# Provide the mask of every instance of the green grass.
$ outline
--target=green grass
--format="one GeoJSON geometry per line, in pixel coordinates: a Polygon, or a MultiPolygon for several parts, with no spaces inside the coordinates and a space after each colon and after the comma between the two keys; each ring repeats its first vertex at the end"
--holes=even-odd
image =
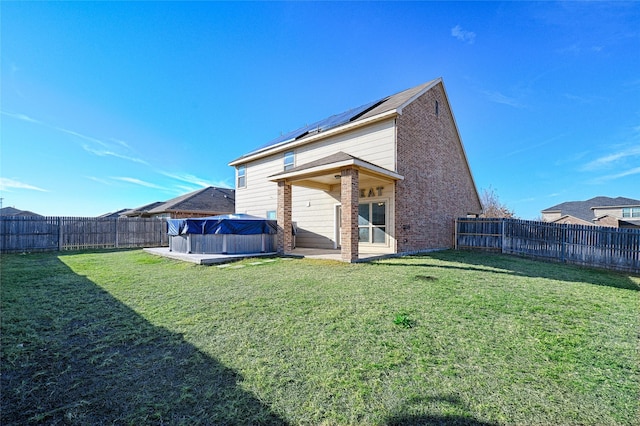
{"type": "Polygon", "coordinates": [[[638,424],[640,387],[639,344],[640,316],[640,279],[620,274],[496,255],[461,252],[445,252],[359,264],[290,259],[246,260],[225,268],[197,266],[156,257],[137,251],[2,255],[1,332],[1,424],[311,424],[610,425],[638,424]]]}

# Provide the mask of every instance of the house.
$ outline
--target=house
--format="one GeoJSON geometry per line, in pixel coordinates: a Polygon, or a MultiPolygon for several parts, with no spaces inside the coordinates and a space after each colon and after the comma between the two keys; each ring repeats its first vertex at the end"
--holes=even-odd
{"type": "Polygon", "coordinates": [[[27,210],[23,210],[17,209],[13,207],[5,207],[0,210],[0,216],[11,217],[42,217],[42,215],[27,210]]]}
{"type": "Polygon", "coordinates": [[[236,170],[236,212],[277,219],[279,228],[278,251],[285,254],[293,249],[293,238],[289,230],[295,225],[297,247],[340,249],[342,261],[356,262],[361,252],[382,254],[409,253],[452,246],[454,218],[481,214],[482,207],[442,79],[438,78],[418,86],[330,117],[281,136],[267,144],[230,162],[236,170]]]}
{"type": "Polygon", "coordinates": [[[131,209],[120,209],[120,210],[113,212],[106,213],[98,216],[96,217],[102,219],[124,217],[124,213],[131,211],[131,209]]]}
{"type": "Polygon", "coordinates": [[[611,198],[612,197],[598,196],[585,201],[574,201],[566,202],[553,206],[541,211],[543,220],[548,222],[568,224],[576,224],[598,226],[604,226],[622,228],[635,228],[640,227],[640,200],[632,199],[623,197],[611,198]]]}
{"type": "Polygon", "coordinates": [[[147,217],[170,218],[187,218],[211,216],[234,213],[235,209],[235,190],[227,188],[207,187],[202,189],[180,196],[164,202],[155,202],[124,212],[123,216],[130,217],[147,217]]]}

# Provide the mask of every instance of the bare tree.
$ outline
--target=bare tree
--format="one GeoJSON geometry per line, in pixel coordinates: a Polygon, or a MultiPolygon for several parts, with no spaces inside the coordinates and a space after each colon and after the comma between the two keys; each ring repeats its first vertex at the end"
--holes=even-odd
{"type": "Polygon", "coordinates": [[[493,188],[489,187],[488,189],[484,189],[481,195],[481,200],[483,207],[483,212],[480,217],[493,218],[515,218],[514,212],[505,205],[501,203],[498,196],[493,188]]]}

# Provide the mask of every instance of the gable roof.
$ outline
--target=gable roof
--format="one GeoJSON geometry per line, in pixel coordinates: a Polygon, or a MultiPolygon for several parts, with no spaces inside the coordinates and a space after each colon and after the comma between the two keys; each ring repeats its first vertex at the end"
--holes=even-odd
{"type": "Polygon", "coordinates": [[[106,213],[99,216],[96,217],[98,218],[117,218],[121,216],[126,214],[128,212],[133,211],[130,209],[123,209],[113,212],[106,213]]]}
{"type": "Polygon", "coordinates": [[[139,216],[144,214],[148,214],[149,210],[150,210],[164,203],[160,201],[156,201],[130,210],[124,212],[123,215],[128,217],[135,216],[139,216]]]}
{"type": "Polygon", "coordinates": [[[0,210],[0,216],[12,216],[14,217],[19,216],[28,217],[26,216],[33,217],[42,217],[42,215],[35,213],[31,211],[24,210],[20,210],[13,207],[5,207],[1,209],[0,210]]]}
{"type": "Polygon", "coordinates": [[[226,213],[235,211],[235,190],[226,188],[208,187],[172,199],[158,205],[148,210],[149,214],[157,214],[174,211],[203,212],[222,212],[226,213]]]}
{"type": "Polygon", "coordinates": [[[636,206],[640,206],[640,200],[636,200],[623,197],[618,197],[614,198],[602,196],[600,196],[584,201],[575,201],[565,202],[542,210],[542,213],[560,212],[564,216],[569,215],[587,221],[592,221],[595,217],[593,210],[594,208],[613,207],[636,206]]]}
{"type": "Polygon", "coordinates": [[[305,143],[307,139],[316,138],[346,130],[355,126],[361,125],[401,113],[403,108],[435,85],[442,82],[442,78],[438,78],[387,97],[365,104],[342,113],[334,115],[287,133],[248,153],[230,162],[229,165],[234,166],[248,160],[252,157],[259,157],[263,153],[283,150],[295,143],[305,143]]]}

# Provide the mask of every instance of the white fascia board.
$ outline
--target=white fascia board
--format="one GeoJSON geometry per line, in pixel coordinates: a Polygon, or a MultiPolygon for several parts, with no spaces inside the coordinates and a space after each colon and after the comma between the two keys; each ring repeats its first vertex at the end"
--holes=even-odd
{"type": "Polygon", "coordinates": [[[235,166],[259,159],[270,155],[288,150],[332,136],[345,132],[393,117],[397,115],[397,110],[393,109],[363,120],[358,120],[354,122],[341,126],[292,142],[280,144],[269,149],[264,150],[251,155],[234,160],[227,164],[230,166],[235,166]]]}

